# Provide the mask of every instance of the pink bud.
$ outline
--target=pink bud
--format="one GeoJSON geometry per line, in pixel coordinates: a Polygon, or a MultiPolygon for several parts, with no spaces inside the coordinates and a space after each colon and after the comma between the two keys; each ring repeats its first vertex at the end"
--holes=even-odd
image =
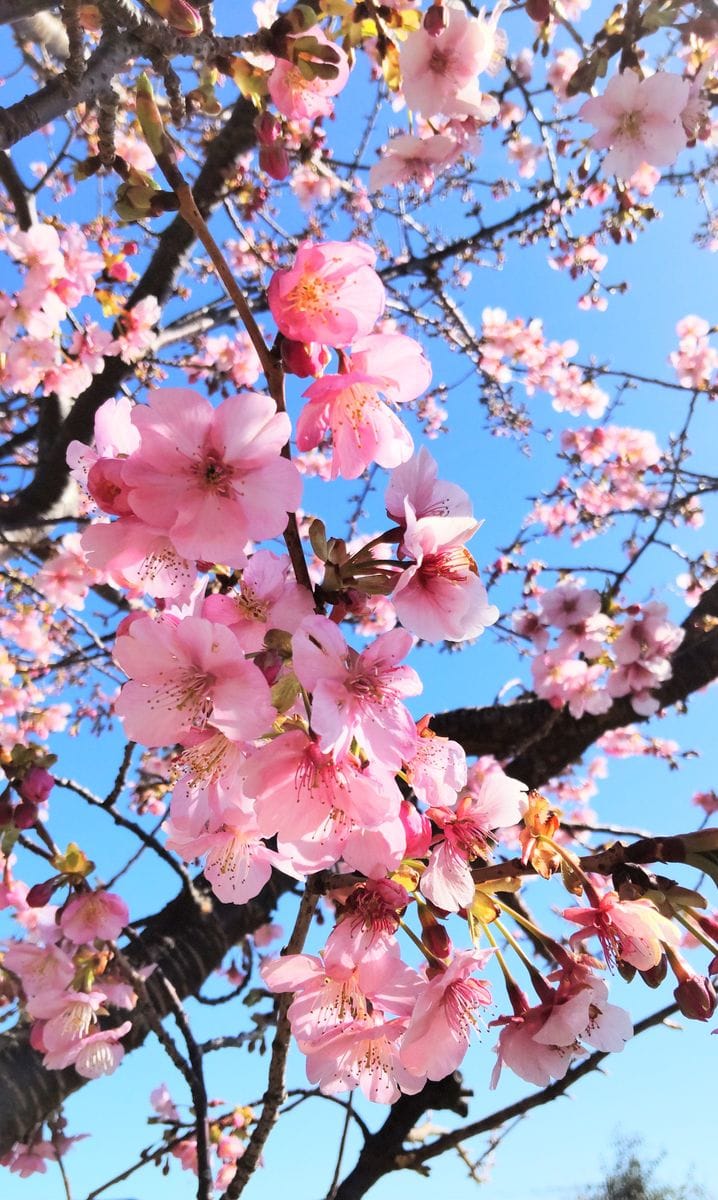
{"type": "Polygon", "coordinates": [[[272,146],[260,146],[259,155],[259,166],[270,177],[280,182],[288,177],[291,167],[287,152],[283,145],[277,144],[272,146]]]}
{"type": "Polygon", "coordinates": [[[282,361],[286,371],[301,378],[317,377],[322,375],[331,358],[331,353],[328,347],[320,343],[304,343],[285,338],[282,342],[282,361]]]}
{"type": "Polygon", "coordinates": [[[14,810],[13,817],[14,823],[17,829],[23,830],[31,828],[36,823],[38,816],[38,810],[36,804],[29,802],[23,802],[14,810]]]}
{"type": "Polygon", "coordinates": [[[715,988],[708,978],[694,974],[681,980],[674,991],[674,996],[681,1012],[686,1018],[706,1021],[712,1017],[718,1003],[718,998],[715,988]]]}
{"type": "Polygon", "coordinates": [[[282,131],[280,122],[274,115],[268,112],[263,112],[255,121],[255,128],[257,135],[257,139],[260,146],[272,146],[280,139],[282,131]]]}
{"type": "Polygon", "coordinates": [[[55,783],[54,777],[43,767],[32,766],[18,787],[22,799],[32,804],[37,805],[45,801],[49,795],[55,783]]]}
{"type": "Polygon", "coordinates": [[[423,22],[423,29],[432,37],[437,37],[448,27],[448,18],[445,9],[441,3],[435,3],[426,11],[423,22]]]}
{"type": "Polygon", "coordinates": [[[406,858],[422,858],[428,853],[432,835],[431,823],[427,817],[419,812],[408,800],[401,800],[400,817],[406,833],[406,858]]]}

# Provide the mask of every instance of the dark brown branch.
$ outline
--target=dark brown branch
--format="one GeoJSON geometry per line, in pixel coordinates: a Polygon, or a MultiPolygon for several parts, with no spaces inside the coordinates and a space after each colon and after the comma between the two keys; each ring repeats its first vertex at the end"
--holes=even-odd
{"type": "MultiPolygon", "coordinates": [[[[117,394],[123,382],[134,371],[132,367],[115,355],[106,360],[103,372],[95,377],[89,388],[77,398],[65,420],[41,439],[35,478],[0,510],[0,531],[21,530],[53,513],[53,508],[62,501],[68,478],[66,455],[68,444],[75,439],[88,442],[92,439],[95,412],[104,402],[117,394]]],[[[227,121],[207,150],[206,160],[192,188],[197,206],[205,217],[221,200],[233,163],[254,144],[253,106],[240,97],[227,121]]],[[[176,280],[194,240],[194,234],[182,217],[177,217],[163,232],[146,270],[128,300],[128,310],[148,296],[155,296],[161,306],[173,293],[176,280]]],[[[49,412],[48,400],[43,404],[49,412]]]]}
{"type": "MultiPolygon", "coordinates": [[[[453,738],[471,755],[491,754],[508,761],[507,772],[531,787],[539,788],[575,761],[607,731],[650,719],[634,712],[629,697],[615,700],[606,713],[573,718],[566,708],[557,712],[544,700],[521,701],[512,705],[457,710],[435,716],[431,724],[437,733],[453,738]]],[[[692,694],[718,678],[718,627],[714,623],[718,616],[718,583],[704,594],[683,625],[687,636],[672,658],[673,675],[654,693],[662,709],[683,702],[692,694]]]]}
{"type": "Polygon", "coordinates": [[[0,149],[6,149],[60,117],[82,102],[90,101],[109,88],[113,79],[140,51],[140,47],[131,37],[124,35],[112,40],[104,39],[87,63],[86,70],[79,83],[71,87],[57,79],[52,80],[42,88],[6,108],[0,109],[0,149]]]}
{"type": "MultiPolygon", "coordinates": [[[[276,873],[255,900],[240,906],[221,904],[200,878],[195,885],[202,893],[201,903],[196,903],[185,890],[148,922],[143,933],[127,952],[127,958],[136,968],[155,963],[160,969],[157,980],[150,976],[146,984],[155,1012],[162,1018],[169,1010],[169,1001],[161,977],[169,981],[177,996],[182,999],[197,992],[208,975],[218,967],[231,947],[270,919],[279,897],[294,885],[292,880],[276,873]]],[[[14,1142],[20,1140],[62,1103],[64,1099],[87,1083],[72,1069],[51,1072],[43,1067],[41,1056],[29,1047],[28,1026],[21,1025],[0,1037],[0,1078],[4,1082],[0,1094],[0,1155],[6,1153],[14,1142]]],[[[139,1006],[131,1016],[133,1028],[122,1042],[126,1050],[133,1050],[143,1043],[150,1029],[150,1022],[144,1008],[139,1006]]]]}
{"type": "Polygon", "coordinates": [[[4,150],[0,152],[0,179],[4,185],[13,206],[19,228],[24,231],[28,230],[37,222],[37,213],[34,195],[24,184],[10,156],[4,150]]]}

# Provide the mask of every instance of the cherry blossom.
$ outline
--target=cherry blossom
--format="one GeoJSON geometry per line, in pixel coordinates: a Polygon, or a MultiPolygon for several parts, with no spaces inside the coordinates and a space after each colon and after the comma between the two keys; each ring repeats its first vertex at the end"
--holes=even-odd
{"type": "Polygon", "coordinates": [[[337,756],[344,756],[350,751],[352,740],[356,739],[366,754],[376,758],[386,767],[400,768],[402,762],[411,759],[417,740],[415,724],[402,700],[421,691],[420,680],[413,668],[398,665],[412,645],[411,635],[399,629],[380,635],[370,647],[359,653],[348,646],[342,634],[332,622],[316,615],[305,620],[293,638],[294,667],[301,684],[313,694],[312,725],[322,749],[337,756]]]}
{"type": "Polygon", "coordinates": [[[580,109],[579,116],[597,127],[597,132],[590,136],[589,142],[596,149],[611,148],[603,163],[603,170],[628,179],[643,161],[655,166],[672,163],[686,144],[687,138],[681,122],[681,115],[687,104],[689,95],[689,82],[667,72],[660,72],[643,79],[636,71],[627,70],[610,80],[603,95],[587,100],[580,109]]]}
{"type": "Polygon", "coordinates": [[[376,255],[368,245],[358,242],[348,244],[337,242],[303,242],[299,247],[292,267],[275,272],[268,288],[268,300],[272,314],[281,332],[290,339],[305,343],[319,342],[332,346],[345,346],[369,333],[384,309],[384,287],[374,269],[376,255]]]}

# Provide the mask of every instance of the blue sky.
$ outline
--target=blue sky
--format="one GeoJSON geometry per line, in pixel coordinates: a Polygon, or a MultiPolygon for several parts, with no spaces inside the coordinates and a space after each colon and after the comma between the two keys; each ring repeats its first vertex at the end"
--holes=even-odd
{"type": "MultiPolygon", "coordinates": [[[[717,1045],[706,1026],[681,1020],[681,1028],[649,1032],[607,1063],[605,1072],[579,1082],[574,1094],[529,1116],[499,1150],[485,1193],[492,1200],[569,1197],[600,1175],[620,1135],[643,1137],[648,1159],[665,1152],[661,1178],[678,1183],[694,1177],[710,1187],[714,1171],[715,1107],[712,1083],[717,1045]]],[[[666,211],[631,248],[612,249],[609,279],[631,278],[629,294],[612,299],[606,314],[584,313],[575,306],[582,287],[546,267],[546,247],[511,252],[505,269],[477,269],[464,297],[465,311],[475,326],[485,305],[505,307],[510,316],[542,316],[548,337],[580,342],[580,361],[611,359],[617,367],[672,378],[666,357],[674,345],[675,321],[690,311],[715,321],[715,259],[692,245],[689,232],[700,216],[690,200],[679,203],[660,190],[655,203],[666,211]]],[[[519,527],[528,497],[553,484],[556,476],[555,443],[538,439],[531,458],[510,441],[490,437],[485,431],[473,383],[449,393],[449,433],[430,446],[440,459],[442,476],[457,480],[472,493],[477,514],[487,521],[471,546],[483,569],[519,527]]],[[[696,822],[691,794],[715,786],[718,760],[713,696],[704,694],[691,702],[689,718],[670,715],[652,730],[702,752],[675,772],[656,761],[614,761],[596,804],[605,820],[677,832],[696,822]]],[[[148,1142],[149,1091],[164,1079],[180,1102],[186,1092],[152,1038],[142,1052],[130,1055],[117,1075],[87,1088],[67,1104],[70,1134],[100,1129],[98,1136],[78,1144],[66,1161],[76,1198],[128,1164],[132,1152],[148,1142]]],[[[290,1187],[295,1200],[313,1200],[328,1187],[343,1113],[327,1101],[309,1100],[281,1123],[267,1146],[264,1169],[252,1180],[247,1196],[275,1195],[290,1187]]],[[[425,696],[415,703],[415,713],[492,702],[507,677],[529,678],[527,667],[489,632],[465,653],[448,655],[422,648],[414,660],[425,681],[425,696]]],[[[77,836],[77,826],[103,877],[108,877],[134,847],[103,813],[89,813],[78,799],[63,792],[52,799],[52,829],[58,841],[77,836]]],[[[407,1174],[385,1178],[370,1194],[378,1200],[428,1200],[440,1190],[448,1200],[463,1200],[476,1192],[463,1163],[453,1154],[435,1162],[430,1180],[407,1174]]],[[[208,1060],[208,1088],[230,1106],[258,1099],[263,1091],[262,1060],[233,1050],[208,1060]]],[[[119,740],[108,735],[99,743],[84,735],[80,740],[59,739],[60,770],[102,790],[120,758],[119,740]]],[[[466,1083],[474,1089],[472,1120],[531,1091],[506,1071],[495,1094],[488,1091],[494,1033],[486,1032],[465,1063],[466,1083]]],[[[107,1200],[187,1200],[195,1194],[194,1178],[174,1165],[167,1179],[151,1168],[107,1191],[107,1200]]],[[[660,440],[678,427],[682,413],[680,396],[645,387],[617,419],[657,431],[660,440]]],[[[132,873],[134,915],[146,914],[175,891],[169,872],[142,859],[132,873]]],[[[51,1166],[46,1176],[23,1181],[6,1174],[2,1184],[3,1200],[57,1200],[60,1181],[51,1166]]],[[[211,1009],[188,1005],[199,1038],[243,1028],[246,1009],[211,1009]]],[[[637,984],[629,989],[618,979],[612,997],[640,1017],[669,1001],[669,989],[654,994],[637,984]]],[[[635,597],[644,600],[678,570],[659,554],[637,573],[635,597]]],[[[451,383],[465,373],[465,363],[429,342],[436,379],[451,383]]],[[[616,539],[576,550],[561,547],[561,562],[611,561],[616,539]]],[[[577,422],[554,414],[545,395],[529,401],[538,427],[557,431],[577,422]]],[[[700,422],[696,464],[707,465],[716,438],[707,404],[700,422]]],[[[89,182],[77,206],[65,205],[66,215],[90,212],[102,185],[107,207],[110,185],[89,182]]],[[[321,500],[337,523],[329,532],[342,534],[343,502],[321,500]]],[[[299,1088],[304,1082],[303,1061],[293,1054],[288,1085],[299,1088]]],[[[715,543],[709,526],[686,537],[685,544],[697,546],[715,543]]],[[[444,230],[460,217],[454,200],[441,209],[444,230]]],[[[380,518],[380,494],[372,503],[368,527],[380,518]]],[[[677,620],[686,612],[677,593],[670,602],[677,620]]],[[[358,1145],[351,1135],[345,1162],[352,1163],[358,1145]]],[[[438,1112],[435,1123],[451,1127],[454,1117],[438,1112]]],[[[38,155],[37,144],[22,151],[23,163],[38,155]]],[[[385,1113],[376,1108],[367,1119],[376,1125],[385,1113]]],[[[286,904],[280,918],[288,929],[292,918],[286,904]]],[[[481,1140],[467,1148],[473,1157],[484,1149],[481,1140]]],[[[565,902],[556,888],[551,901],[561,907],[565,902]]],[[[329,235],[341,236],[341,223],[329,235]]]]}

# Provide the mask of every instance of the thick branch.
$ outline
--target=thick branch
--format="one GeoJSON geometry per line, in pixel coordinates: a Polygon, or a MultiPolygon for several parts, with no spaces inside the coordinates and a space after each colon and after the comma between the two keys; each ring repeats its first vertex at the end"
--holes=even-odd
{"type": "Polygon", "coordinates": [[[139,52],[139,46],[130,35],[123,35],[111,40],[104,39],[87,63],[86,69],[80,82],[75,87],[67,87],[60,78],[54,79],[36,92],[28,95],[14,104],[0,110],[0,149],[6,149],[64,114],[81,103],[92,101],[102,92],[108,89],[115,75],[127,66],[129,60],[139,52]]]}
{"type": "MultiPolygon", "coordinates": [[[[628,697],[615,700],[606,713],[573,718],[566,708],[557,712],[544,700],[521,701],[512,705],[457,710],[435,716],[431,723],[436,732],[458,741],[470,755],[492,754],[501,759],[508,759],[507,773],[532,787],[540,787],[575,761],[608,730],[644,722],[649,718],[635,713],[628,697]]],[[[680,703],[718,678],[718,628],[714,623],[718,616],[718,583],[704,594],[683,624],[687,636],[672,658],[672,677],[654,692],[662,709],[680,703]]]]}
{"type": "MultiPolygon", "coordinates": [[[[567,1092],[574,1083],[600,1066],[608,1053],[596,1051],[570,1070],[563,1079],[481,1119],[439,1137],[429,1145],[406,1151],[401,1149],[411,1129],[427,1108],[452,1107],[441,1100],[437,1103],[432,1090],[441,1088],[442,1084],[430,1084],[417,1096],[404,1096],[394,1105],[388,1118],[380,1128],[366,1140],[356,1165],[335,1193],[334,1200],[360,1200],[382,1176],[396,1170],[417,1168],[426,1161],[443,1153],[469,1138],[492,1131],[514,1118],[554,1100],[567,1092]]],[[[635,1025],[634,1036],[661,1023],[677,1011],[677,1005],[671,1004],[635,1025]]],[[[448,1081],[458,1090],[457,1075],[448,1081]]]]}
{"type": "MultiPolygon", "coordinates": [[[[217,968],[230,948],[270,919],[280,895],[294,886],[292,880],[276,873],[257,898],[242,906],[222,904],[207,888],[203,880],[196,881],[203,894],[199,905],[185,889],[149,922],[127,952],[127,958],[136,968],[156,963],[161,970],[156,981],[150,976],[146,985],[156,1011],[162,1018],[169,1010],[167,994],[161,982],[162,977],[168,980],[181,1000],[195,994],[210,973],[217,968]]],[[[0,1156],[16,1141],[21,1140],[68,1096],[86,1083],[73,1069],[50,1071],[43,1068],[41,1056],[30,1048],[27,1026],[19,1026],[0,1038],[0,1156]]],[[[131,1016],[133,1027],[122,1043],[127,1051],[142,1044],[151,1028],[145,1009],[139,1007],[131,1016]]]]}

